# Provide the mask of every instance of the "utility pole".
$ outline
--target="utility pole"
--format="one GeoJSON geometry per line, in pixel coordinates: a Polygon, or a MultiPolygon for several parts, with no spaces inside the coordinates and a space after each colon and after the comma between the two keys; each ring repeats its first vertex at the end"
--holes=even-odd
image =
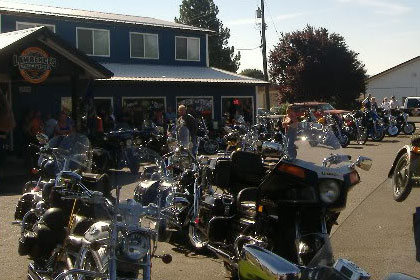
{"type": "MultiPolygon", "coordinates": [[[[261,32],[262,38],[262,48],[263,64],[263,68],[264,80],[268,82],[267,62],[266,49],[266,39],[265,30],[266,32],[265,15],[264,0],[261,0],[261,8],[262,28],[262,34],[261,32]]],[[[268,111],[270,108],[270,103],[269,88],[269,84],[265,84],[265,101],[268,111]]]]}

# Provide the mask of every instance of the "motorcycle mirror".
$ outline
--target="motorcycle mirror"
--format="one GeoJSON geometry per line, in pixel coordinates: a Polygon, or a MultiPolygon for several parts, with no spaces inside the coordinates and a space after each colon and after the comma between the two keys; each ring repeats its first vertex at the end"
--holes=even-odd
{"type": "Polygon", "coordinates": [[[363,170],[368,171],[369,171],[371,167],[373,162],[370,158],[362,156],[359,156],[356,162],[356,166],[357,166],[363,170]]]}
{"type": "Polygon", "coordinates": [[[155,256],[158,258],[162,259],[162,261],[166,264],[168,264],[172,262],[172,256],[169,254],[164,254],[160,256],[155,256]]]}
{"type": "Polygon", "coordinates": [[[42,133],[37,133],[36,137],[38,141],[41,145],[44,145],[48,143],[48,139],[49,140],[47,135],[42,133]]]}

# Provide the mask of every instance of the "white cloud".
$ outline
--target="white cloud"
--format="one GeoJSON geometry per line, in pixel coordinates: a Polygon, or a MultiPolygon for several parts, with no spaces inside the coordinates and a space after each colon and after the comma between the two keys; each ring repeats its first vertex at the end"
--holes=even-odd
{"type": "Polygon", "coordinates": [[[396,3],[392,1],[378,0],[338,0],[339,2],[346,3],[355,3],[359,5],[367,7],[371,7],[375,9],[374,12],[379,14],[392,15],[396,16],[404,14],[410,11],[411,11],[411,7],[396,3]]]}
{"type": "MultiPolygon", "coordinates": [[[[243,18],[245,19],[240,19],[232,20],[224,22],[224,25],[228,26],[241,25],[245,25],[254,24],[260,22],[260,20],[255,18],[243,18]]],[[[289,14],[283,14],[273,17],[273,20],[276,21],[282,21],[299,17],[304,15],[304,13],[291,13],[289,14]]],[[[269,17],[268,19],[266,14],[266,21],[268,21],[269,17]]]]}

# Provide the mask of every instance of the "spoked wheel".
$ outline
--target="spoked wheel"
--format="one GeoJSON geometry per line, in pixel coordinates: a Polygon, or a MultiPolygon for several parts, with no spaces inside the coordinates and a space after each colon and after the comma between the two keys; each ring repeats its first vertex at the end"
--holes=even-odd
{"type": "Polygon", "coordinates": [[[414,123],[412,122],[408,122],[403,125],[403,130],[404,134],[409,135],[413,134],[415,132],[416,128],[414,123]]]}
{"type": "Polygon", "coordinates": [[[385,133],[383,129],[377,129],[377,130],[372,132],[372,141],[378,142],[383,140],[383,139],[385,135],[385,133]]]}
{"type": "Polygon", "coordinates": [[[339,141],[342,148],[343,148],[347,147],[350,143],[350,138],[349,134],[345,132],[341,132],[341,136],[339,137],[339,141]]]}
{"type": "Polygon", "coordinates": [[[217,141],[213,139],[208,139],[210,140],[205,141],[204,146],[204,150],[206,153],[207,154],[214,154],[218,151],[219,147],[219,145],[217,141]]]}
{"type": "Polygon", "coordinates": [[[400,157],[396,165],[392,179],[393,193],[393,197],[395,201],[401,202],[405,200],[411,192],[412,186],[412,182],[409,171],[409,157],[406,153],[400,157]]]}
{"type": "Polygon", "coordinates": [[[364,145],[367,141],[368,137],[368,133],[366,128],[360,128],[359,130],[359,134],[358,132],[356,138],[356,143],[360,145],[364,145]]]}

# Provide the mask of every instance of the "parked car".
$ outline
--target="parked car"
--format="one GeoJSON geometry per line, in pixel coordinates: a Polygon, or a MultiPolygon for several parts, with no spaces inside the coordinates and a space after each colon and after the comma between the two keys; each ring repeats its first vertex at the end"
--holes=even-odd
{"type": "Polygon", "coordinates": [[[420,114],[420,97],[407,97],[404,102],[403,107],[402,106],[403,111],[409,114],[409,116],[419,116],[420,114]]]}
{"type": "Polygon", "coordinates": [[[299,117],[303,117],[305,113],[306,112],[310,109],[312,109],[315,116],[315,117],[319,118],[325,115],[326,114],[341,114],[350,112],[348,111],[335,109],[331,104],[324,102],[303,102],[301,103],[293,103],[292,106],[292,110],[296,112],[298,116],[299,117]]]}

